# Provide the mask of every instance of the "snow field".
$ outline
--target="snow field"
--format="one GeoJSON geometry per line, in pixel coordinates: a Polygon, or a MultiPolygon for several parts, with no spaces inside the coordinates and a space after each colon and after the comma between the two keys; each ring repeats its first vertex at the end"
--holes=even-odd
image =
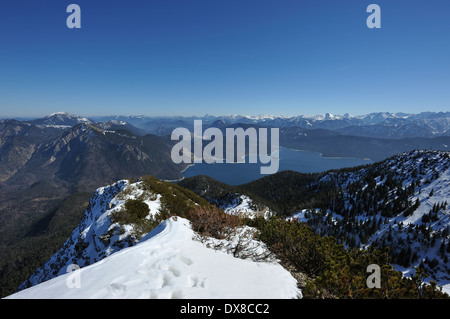
{"type": "Polygon", "coordinates": [[[80,269],[74,272],[65,274],[12,295],[7,298],[55,298],[59,299],[88,298],[108,299],[113,298],[189,299],[216,298],[232,298],[243,299],[256,298],[281,299],[301,297],[301,292],[297,287],[296,281],[289,272],[276,263],[267,263],[235,258],[231,255],[205,247],[201,242],[193,240],[194,234],[187,219],[172,217],[162,223],[140,241],[137,245],[121,250],[98,262],[80,269]],[[80,288],[71,288],[70,282],[75,276],[79,276],[80,288]]]}

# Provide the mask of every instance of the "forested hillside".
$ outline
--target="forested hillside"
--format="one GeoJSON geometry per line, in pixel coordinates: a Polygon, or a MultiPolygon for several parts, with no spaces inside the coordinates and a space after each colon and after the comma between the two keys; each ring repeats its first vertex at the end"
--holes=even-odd
{"type": "MultiPolygon", "coordinates": [[[[239,201],[242,195],[250,197],[255,207],[268,207],[274,214],[290,220],[297,220],[308,224],[319,235],[333,237],[339,243],[350,249],[368,247],[383,250],[388,249],[392,263],[406,274],[415,273],[414,268],[419,266],[428,272],[438,282],[447,283],[450,278],[450,265],[448,261],[450,250],[450,208],[448,204],[450,196],[450,156],[448,152],[434,151],[413,151],[398,155],[381,162],[366,166],[330,171],[318,174],[302,174],[294,172],[281,172],[244,185],[233,187],[212,187],[212,180],[208,180],[208,187],[201,190],[201,180],[197,179],[196,192],[210,201],[226,207],[234,201],[239,201]]],[[[187,188],[193,180],[186,180],[179,183],[187,188]]]]}

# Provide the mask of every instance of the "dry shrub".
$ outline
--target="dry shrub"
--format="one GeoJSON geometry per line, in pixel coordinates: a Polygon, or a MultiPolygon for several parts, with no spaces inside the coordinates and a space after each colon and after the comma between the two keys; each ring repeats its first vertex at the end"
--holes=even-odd
{"type": "Polygon", "coordinates": [[[227,214],[218,208],[213,206],[209,207],[203,206],[198,206],[189,211],[189,218],[191,222],[193,230],[203,236],[213,237],[219,239],[223,239],[227,238],[235,231],[236,227],[242,226],[242,219],[238,216],[227,214]]]}
{"type": "Polygon", "coordinates": [[[245,226],[240,216],[227,214],[218,208],[213,206],[206,207],[204,206],[198,206],[190,211],[189,218],[191,222],[193,230],[198,234],[197,239],[204,243],[210,248],[223,251],[233,255],[234,257],[244,259],[250,259],[257,262],[262,261],[269,262],[275,260],[275,255],[268,250],[262,242],[258,242],[254,240],[255,234],[255,230],[245,226]]]}

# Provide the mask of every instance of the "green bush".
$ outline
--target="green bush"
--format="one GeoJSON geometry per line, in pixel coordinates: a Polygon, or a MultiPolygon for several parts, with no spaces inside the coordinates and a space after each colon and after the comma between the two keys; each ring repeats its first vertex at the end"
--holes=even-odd
{"type": "Polygon", "coordinates": [[[143,219],[144,218],[148,215],[149,211],[150,210],[148,205],[144,202],[140,200],[134,199],[127,199],[124,205],[125,209],[126,209],[127,213],[131,214],[135,216],[139,219],[143,219]]]}
{"type": "Polygon", "coordinates": [[[119,210],[114,211],[111,215],[111,221],[114,223],[119,223],[120,225],[131,224],[140,224],[148,214],[150,210],[148,206],[145,202],[139,200],[131,199],[127,199],[124,205],[124,208],[119,210]]]}
{"type": "Polygon", "coordinates": [[[160,212],[162,216],[168,217],[175,215],[183,217],[187,217],[190,211],[197,206],[210,206],[208,202],[191,191],[181,187],[179,185],[161,181],[152,176],[148,176],[142,177],[143,186],[145,191],[149,191],[161,195],[161,205],[160,212]]]}

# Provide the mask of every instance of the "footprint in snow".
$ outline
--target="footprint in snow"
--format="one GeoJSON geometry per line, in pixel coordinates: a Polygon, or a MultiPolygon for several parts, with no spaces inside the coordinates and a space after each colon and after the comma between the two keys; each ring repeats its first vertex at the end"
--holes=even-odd
{"type": "Polygon", "coordinates": [[[116,297],[120,297],[125,295],[127,290],[127,286],[123,284],[119,283],[113,283],[107,287],[108,291],[114,296],[116,297]]]}
{"type": "Polygon", "coordinates": [[[184,256],[180,256],[180,260],[187,265],[192,265],[193,263],[193,261],[189,258],[184,256]]]}

